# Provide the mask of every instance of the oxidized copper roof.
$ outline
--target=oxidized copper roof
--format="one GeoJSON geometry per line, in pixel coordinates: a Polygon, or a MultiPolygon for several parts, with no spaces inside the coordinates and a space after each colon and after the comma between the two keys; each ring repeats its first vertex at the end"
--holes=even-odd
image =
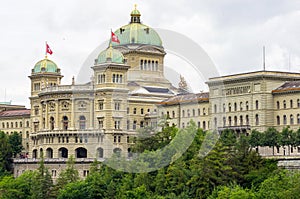
{"type": "Polygon", "coordinates": [[[272,93],[290,92],[293,91],[300,91],[300,81],[291,81],[284,83],[284,84],[272,91],[272,93]]]}
{"type": "Polygon", "coordinates": [[[21,110],[9,110],[0,112],[0,117],[6,117],[21,116],[28,116],[26,115],[30,116],[30,109],[25,109],[21,110]]]}
{"type": "Polygon", "coordinates": [[[203,92],[205,93],[199,93],[195,94],[191,93],[187,94],[183,94],[175,96],[161,102],[160,104],[163,105],[172,105],[182,103],[194,103],[198,102],[209,101],[209,93],[207,92],[203,92]]]}

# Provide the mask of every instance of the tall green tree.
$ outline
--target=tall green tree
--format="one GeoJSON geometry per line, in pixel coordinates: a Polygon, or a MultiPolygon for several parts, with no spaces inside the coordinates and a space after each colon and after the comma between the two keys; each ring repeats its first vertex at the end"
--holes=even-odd
{"type": "Polygon", "coordinates": [[[48,169],[46,166],[45,167],[43,155],[41,153],[41,155],[38,171],[34,173],[32,187],[31,192],[32,199],[41,199],[50,198],[51,192],[53,185],[52,179],[48,169]]]}
{"type": "Polygon", "coordinates": [[[272,153],[274,156],[274,147],[279,147],[280,145],[280,140],[279,136],[280,136],[278,131],[274,128],[269,128],[264,132],[263,136],[264,134],[262,141],[262,145],[265,146],[272,147],[272,153]]]}
{"type": "Polygon", "coordinates": [[[17,155],[23,150],[22,139],[22,135],[16,132],[12,133],[14,134],[9,135],[9,137],[8,141],[11,146],[12,150],[13,157],[16,158],[17,155]]]}
{"type": "Polygon", "coordinates": [[[10,144],[9,143],[8,137],[4,132],[0,131],[0,176],[8,172],[11,172],[12,168],[12,149],[10,144]]]}

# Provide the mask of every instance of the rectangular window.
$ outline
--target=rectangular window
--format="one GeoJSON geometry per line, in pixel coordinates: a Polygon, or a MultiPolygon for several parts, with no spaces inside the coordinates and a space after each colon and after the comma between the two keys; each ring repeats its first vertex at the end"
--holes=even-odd
{"type": "Polygon", "coordinates": [[[104,106],[103,100],[99,101],[99,110],[103,110],[104,106]]]}
{"type": "Polygon", "coordinates": [[[103,129],[104,125],[104,121],[102,120],[100,120],[98,121],[99,125],[99,129],[103,129]]]}
{"type": "Polygon", "coordinates": [[[34,89],[35,91],[39,91],[40,89],[40,83],[34,83],[34,89]]]}
{"type": "Polygon", "coordinates": [[[105,74],[99,74],[98,77],[98,84],[105,83],[105,74]]]}
{"type": "Polygon", "coordinates": [[[120,129],[120,120],[116,120],[114,123],[115,130],[116,129],[120,129]]]}
{"type": "Polygon", "coordinates": [[[115,102],[114,107],[115,110],[120,110],[120,102],[115,102]]]}

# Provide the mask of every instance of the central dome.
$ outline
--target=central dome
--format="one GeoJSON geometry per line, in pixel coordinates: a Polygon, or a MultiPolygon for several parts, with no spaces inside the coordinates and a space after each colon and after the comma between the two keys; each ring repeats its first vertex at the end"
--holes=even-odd
{"type": "Polygon", "coordinates": [[[156,31],[148,26],[140,23],[140,12],[135,8],[131,13],[131,22],[127,25],[123,26],[114,32],[117,37],[118,37],[120,41],[119,45],[118,43],[112,43],[113,46],[123,45],[134,44],[140,44],[149,45],[162,46],[162,41],[160,37],[156,31]]]}

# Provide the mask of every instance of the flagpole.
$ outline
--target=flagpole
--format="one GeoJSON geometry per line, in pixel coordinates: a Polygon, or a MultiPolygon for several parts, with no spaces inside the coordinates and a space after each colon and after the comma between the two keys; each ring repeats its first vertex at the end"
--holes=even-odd
{"type": "Polygon", "coordinates": [[[45,41],[46,48],[45,55],[46,60],[47,58],[47,41],[45,41]]]}
{"type": "Polygon", "coordinates": [[[111,30],[111,34],[110,32],[111,37],[110,40],[110,44],[108,45],[112,46],[112,27],[111,30]]]}

